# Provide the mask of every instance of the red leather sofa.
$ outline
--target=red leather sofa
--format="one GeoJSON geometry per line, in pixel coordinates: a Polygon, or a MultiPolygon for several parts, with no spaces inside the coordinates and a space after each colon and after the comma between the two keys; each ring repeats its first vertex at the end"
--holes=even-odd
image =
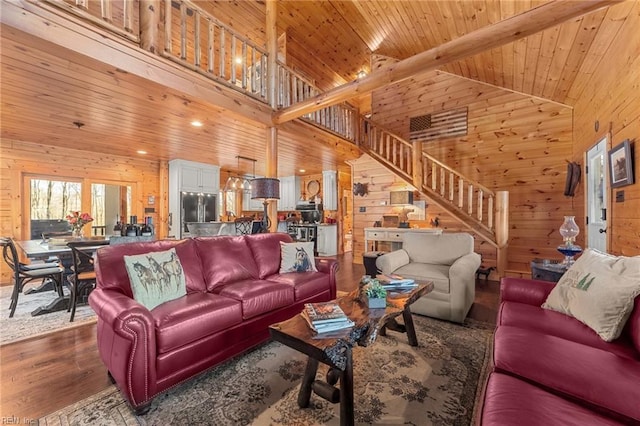
{"type": "Polygon", "coordinates": [[[536,425],[601,425],[640,424],[640,297],[636,297],[634,309],[620,338],[610,342],[604,341],[591,329],[572,317],[540,307],[556,283],[518,278],[503,278],[501,282],[501,301],[494,340],[493,367],[484,390],[483,404],[476,419],[478,424],[489,426],[536,425]]]}
{"type": "Polygon", "coordinates": [[[304,303],[335,299],[337,261],[333,259],[316,259],[317,272],[307,272],[280,274],[280,242],[292,242],[288,234],[272,233],[241,236],[204,237],[192,239],[145,242],[105,247],[96,252],[97,288],[91,293],[89,301],[97,316],[97,340],[100,356],[113,380],[138,414],[147,412],[153,396],[269,339],[268,325],[287,319],[300,312],[304,303]],[[134,300],[123,256],[167,250],[174,246],[185,273],[187,295],[158,306],[150,311],[134,300]]]}

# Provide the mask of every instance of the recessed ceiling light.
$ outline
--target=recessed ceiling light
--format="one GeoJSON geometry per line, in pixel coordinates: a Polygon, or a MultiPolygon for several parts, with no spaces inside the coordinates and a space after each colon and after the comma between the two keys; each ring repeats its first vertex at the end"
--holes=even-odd
{"type": "Polygon", "coordinates": [[[235,62],[237,64],[242,64],[242,58],[240,57],[236,57],[235,62]]]}
{"type": "Polygon", "coordinates": [[[137,150],[137,153],[142,155],[146,155],[147,153],[147,151],[143,150],[137,150]]]}
{"type": "Polygon", "coordinates": [[[299,169],[299,172],[302,173],[306,172],[306,170],[304,169],[299,169]]]}
{"type": "Polygon", "coordinates": [[[362,78],[366,76],[367,75],[366,71],[362,70],[360,70],[357,74],[357,78],[362,78]]]}
{"type": "Polygon", "coordinates": [[[191,122],[191,125],[195,127],[202,127],[203,125],[203,123],[201,121],[195,120],[191,122]]]}

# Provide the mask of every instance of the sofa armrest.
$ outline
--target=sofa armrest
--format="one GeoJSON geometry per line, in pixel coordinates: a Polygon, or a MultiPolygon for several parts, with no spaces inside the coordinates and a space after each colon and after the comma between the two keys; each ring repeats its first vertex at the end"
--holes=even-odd
{"type": "Polygon", "coordinates": [[[114,289],[97,288],[90,293],[89,303],[98,316],[98,348],[103,361],[120,388],[127,395],[133,407],[140,406],[150,399],[155,393],[157,379],[156,364],[157,349],[155,327],[153,318],[149,310],[130,297],[114,289]]]}
{"type": "Polygon", "coordinates": [[[383,274],[392,274],[396,270],[401,267],[410,263],[410,259],[408,253],[404,249],[400,249],[385,254],[376,258],[376,264],[377,268],[381,270],[383,274]]]}
{"type": "Polygon", "coordinates": [[[320,272],[329,274],[331,293],[330,297],[332,299],[336,298],[337,288],[336,280],[336,276],[339,265],[336,259],[330,258],[315,258],[316,269],[320,272]]]}
{"type": "Polygon", "coordinates": [[[551,282],[524,278],[508,277],[501,278],[500,291],[501,302],[506,301],[510,301],[528,304],[536,306],[541,306],[545,301],[548,295],[557,283],[551,282]]]}

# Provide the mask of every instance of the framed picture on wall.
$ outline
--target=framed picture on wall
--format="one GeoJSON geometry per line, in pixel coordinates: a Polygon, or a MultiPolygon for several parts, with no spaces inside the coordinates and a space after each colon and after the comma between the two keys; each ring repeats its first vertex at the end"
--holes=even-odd
{"type": "Polygon", "coordinates": [[[634,183],[633,165],[631,147],[629,140],[627,139],[609,151],[609,166],[611,187],[614,188],[629,185],[634,183]]]}

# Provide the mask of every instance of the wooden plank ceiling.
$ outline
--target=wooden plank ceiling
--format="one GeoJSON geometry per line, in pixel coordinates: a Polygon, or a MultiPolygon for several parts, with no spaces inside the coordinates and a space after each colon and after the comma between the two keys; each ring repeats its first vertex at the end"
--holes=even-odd
{"type": "MultiPolygon", "coordinates": [[[[264,126],[220,108],[68,51],[57,51],[55,47],[2,27],[2,138],[133,156],[142,148],[151,159],[165,160],[182,158],[219,164],[224,168],[252,173],[251,165],[238,164],[237,155],[260,159],[264,157],[266,133],[264,126]],[[188,124],[195,119],[203,121],[204,127],[194,128],[188,124]],[[78,129],[72,122],[81,122],[85,125],[78,129]]],[[[403,59],[485,26],[544,3],[537,0],[500,1],[496,0],[459,1],[329,1],[278,1],[278,33],[286,33],[287,64],[311,79],[324,90],[352,81],[360,69],[368,71],[371,53],[403,59]]],[[[628,0],[621,4],[596,12],[524,39],[445,66],[443,71],[508,89],[570,105],[586,90],[589,71],[606,56],[608,46],[637,0],[628,0]]],[[[357,157],[357,151],[341,144],[336,138],[312,132],[296,123],[289,123],[280,130],[279,176],[298,174],[300,167],[312,174],[324,169],[349,170],[344,161],[357,157]]],[[[222,21],[260,44],[265,42],[265,2],[237,1],[197,2],[222,21]]],[[[262,160],[257,162],[256,174],[264,173],[262,160]]]]}

